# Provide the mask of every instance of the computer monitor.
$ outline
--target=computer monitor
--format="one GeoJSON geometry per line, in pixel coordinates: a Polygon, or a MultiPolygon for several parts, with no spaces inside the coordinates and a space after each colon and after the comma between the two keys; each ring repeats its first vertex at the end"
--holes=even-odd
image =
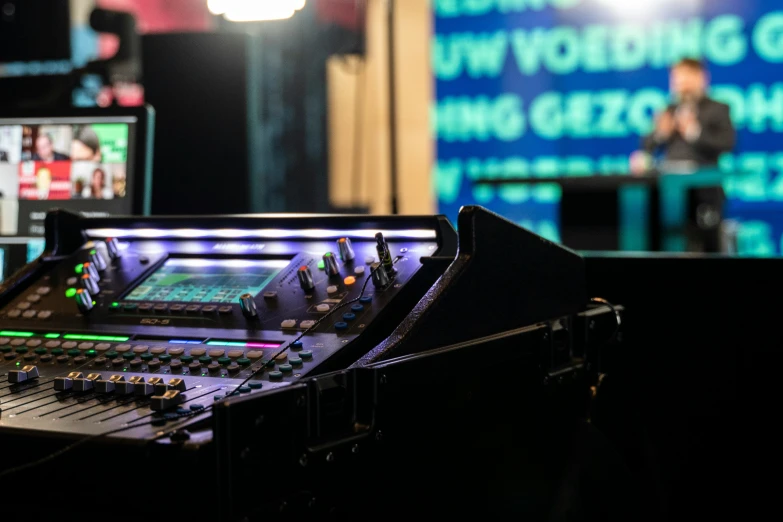
{"type": "Polygon", "coordinates": [[[44,219],[49,209],[60,208],[95,217],[114,215],[149,215],[150,205],[151,167],[154,110],[148,106],[101,109],[75,109],[60,111],[0,111],[0,281],[43,252],[44,219]]]}

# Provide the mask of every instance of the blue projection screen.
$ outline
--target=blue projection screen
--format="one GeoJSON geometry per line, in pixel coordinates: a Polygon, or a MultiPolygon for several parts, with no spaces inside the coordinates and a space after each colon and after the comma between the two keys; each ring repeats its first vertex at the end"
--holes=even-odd
{"type": "Polygon", "coordinates": [[[712,79],[711,96],[729,104],[738,134],[737,149],[720,160],[723,171],[742,174],[728,178],[729,216],[741,222],[739,242],[740,253],[767,256],[780,254],[783,237],[783,5],[780,0],[658,0],[649,2],[628,0],[433,0],[435,34],[431,52],[437,92],[432,111],[433,133],[437,141],[437,159],[433,176],[440,211],[454,219],[461,205],[481,204],[548,238],[558,240],[559,187],[552,185],[501,187],[478,186],[473,183],[480,179],[628,173],[628,155],[638,148],[640,136],[652,130],[654,114],[668,103],[668,67],[682,57],[702,58],[708,63],[712,79]]]}

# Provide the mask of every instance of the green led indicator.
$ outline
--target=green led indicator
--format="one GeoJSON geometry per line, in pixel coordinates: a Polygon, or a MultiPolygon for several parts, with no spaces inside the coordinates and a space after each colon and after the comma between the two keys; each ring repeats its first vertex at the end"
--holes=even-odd
{"type": "Polygon", "coordinates": [[[68,288],[65,293],[66,297],[70,298],[75,296],[77,292],[76,289],[72,288],[68,288]]]}
{"type": "Polygon", "coordinates": [[[93,300],[92,303],[93,307],[94,306],[96,305],[96,301],[93,300]]]}
{"type": "Polygon", "coordinates": [[[318,269],[323,270],[324,270],[325,266],[323,260],[320,260],[318,263],[318,269]]]}
{"type": "Polygon", "coordinates": [[[44,337],[48,339],[56,339],[60,337],[60,334],[56,333],[49,333],[44,336],[44,337]]]}
{"type": "Polygon", "coordinates": [[[112,302],[111,305],[112,308],[116,308],[119,307],[119,303],[117,302],[112,302]]]}
{"type": "Polygon", "coordinates": [[[331,255],[331,252],[326,252],[328,253],[324,254],[324,257],[331,257],[332,253],[331,255]]]}
{"type": "Polygon", "coordinates": [[[83,271],[84,264],[79,264],[75,266],[75,271],[77,274],[81,274],[83,271]]]}
{"type": "Polygon", "coordinates": [[[9,331],[0,331],[0,336],[15,337],[32,337],[34,334],[31,332],[9,331]]]}
{"type": "Polygon", "coordinates": [[[16,366],[20,366],[21,364],[18,360],[16,363],[16,366]]]}
{"type": "Polygon", "coordinates": [[[206,344],[210,346],[225,346],[232,347],[230,346],[241,347],[245,347],[247,343],[241,342],[218,341],[210,341],[206,343],[206,344]]]}
{"type": "Polygon", "coordinates": [[[96,253],[97,253],[95,249],[94,249],[90,251],[90,255],[96,255],[96,253]]]}
{"type": "Polygon", "coordinates": [[[125,342],[129,340],[129,337],[125,336],[109,336],[93,335],[71,334],[67,334],[62,337],[66,340],[98,341],[113,342],[125,342]]]}

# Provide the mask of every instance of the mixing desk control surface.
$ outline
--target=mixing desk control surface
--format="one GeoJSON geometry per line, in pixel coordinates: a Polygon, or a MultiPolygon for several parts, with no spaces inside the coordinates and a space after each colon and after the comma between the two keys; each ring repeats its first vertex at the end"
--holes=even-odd
{"type": "Polygon", "coordinates": [[[0,306],[0,428],[96,434],[120,427],[128,428],[115,436],[142,440],[155,434],[148,421],[161,422],[205,409],[228,394],[260,393],[352,362],[379,341],[409,311],[438,275],[426,270],[426,258],[453,255],[456,241],[453,229],[441,218],[374,218],[327,217],[277,218],[149,219],[145,224],[126,218],[91,220],[56,212],[47,219],[47,250],[41,258],[3,286],[0,306]]]}

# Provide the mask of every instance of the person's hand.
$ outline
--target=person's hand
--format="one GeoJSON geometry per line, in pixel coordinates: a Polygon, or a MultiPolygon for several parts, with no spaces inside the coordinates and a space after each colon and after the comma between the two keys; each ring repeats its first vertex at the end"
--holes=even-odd
{"type": "Polygon", "coordinates": [[[670,111],[665,111],[657,116],[656,123],[655,132],[658,139],[664,141],[670,138],[676,127],[675,120],[670,111]]]}
{"type": "Polygon", "coordinates": [[[678,113],[676,121],[676,128],[680,135],[691,141],[697,138],[700,132],[700,126],[698,120],[694,111],[690,110],[683,110],[678,113]]]}
{"type": "Polygon", "coordinates": [[[647,152],[639,150],[632,153],[629,159],[629,166],[631,174],[636,176],[646,174],[651,168],[652,159],[647,152]]]}

